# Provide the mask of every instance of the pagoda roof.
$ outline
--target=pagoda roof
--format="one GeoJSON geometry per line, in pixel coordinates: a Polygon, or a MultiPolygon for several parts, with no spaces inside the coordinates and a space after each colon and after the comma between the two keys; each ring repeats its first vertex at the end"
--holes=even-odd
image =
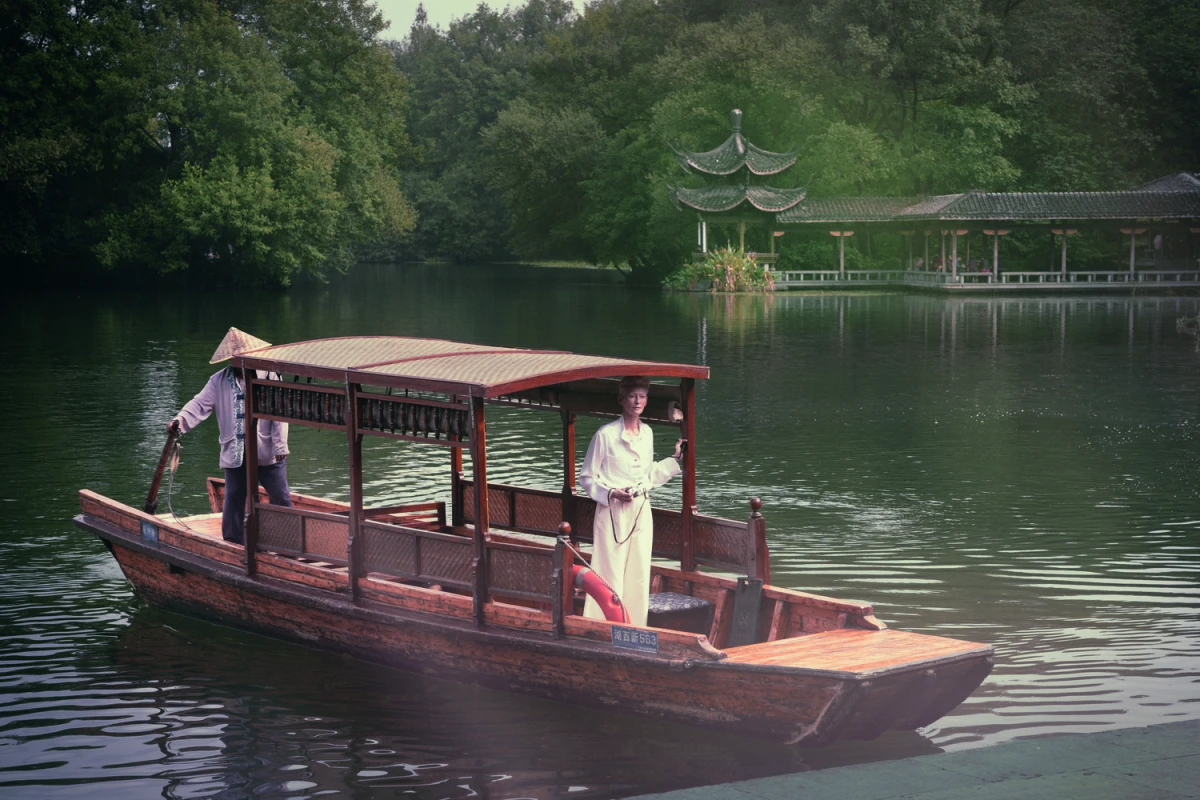
{"type": "Polygon", "coordinates": [[[681,166],[687,171],[713,175],[730,175],[745,166],[751,173],[758,175],[772,175],[783,171],[795,164],[798,152],[793,151],[776,153],[764,150],[750,143],[741,132],[742,111],[736,109],[731,112],[733,132],[727,140],[715,149],[705,152],[696,152],[672,148],[675,152],[681,166]]]}
{"type": "Polygon", "coordinates": [[[785,211],[803,200],[806,192],[806,188],[779,189],[761,186],[733,185],[723,185],[691,189],[672,186],[670,190],[672,199],[676,206],[680,208],[686,206],[703,212],[714,213],[733,210],[742,204],[747,203],[760,211],[776,213],[785,211]]]}

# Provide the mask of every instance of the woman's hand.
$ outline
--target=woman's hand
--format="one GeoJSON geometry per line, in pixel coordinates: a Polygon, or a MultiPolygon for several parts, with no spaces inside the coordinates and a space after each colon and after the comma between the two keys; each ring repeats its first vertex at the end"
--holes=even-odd
{"type": "Polygon", "coordinates": [[[628,490],[615,488],[609,491],[609,498],[610,504],[614,501],[625,502],[629,502],[633,500],[633,495],[628,490]]]}
{"type": "Polygon", "coordinates": [[[681,459],[683,446],[686,440],[681,438],[676,441],[673,457],[678,461],[682,460],[681,459]]]}

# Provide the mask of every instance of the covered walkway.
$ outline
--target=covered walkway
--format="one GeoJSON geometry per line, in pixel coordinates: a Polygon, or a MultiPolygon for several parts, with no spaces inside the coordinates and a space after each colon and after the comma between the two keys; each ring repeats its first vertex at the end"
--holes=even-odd
{"type": "Polygon", "coordinates": [[[775,216],[777,236],[790,231],[824,231],[837,238],[838,260],[825,269],[790,270],[778,274],[778,287],[858,286],[865,282],[953,291],[1101,289],[1138,287],[1169,288],[1196,285],[1200,276],[1200,179],[1189,173],[1176,173],[1127,191],[1101,192],[966,193],[928,197],[862,197],[815,199],[808,197],[775,216]],[[1128,262],[1119,269],[1072,271],[1069,267],[1069,238],[1087,229],[1117,232],[1128,240],[1128,262]],[[1053,237],[1059,256],[1054,270],[1011,272],[1005,269],[1003,238],[1016,230],[1035,231],[1053,237]],[[846,241],[856,234],[903,237],[905,257],[894,272],[846,270],[846,241]],[[963,237],[981,234],[990,246],[972,256],[963,246],[963,237]]]}

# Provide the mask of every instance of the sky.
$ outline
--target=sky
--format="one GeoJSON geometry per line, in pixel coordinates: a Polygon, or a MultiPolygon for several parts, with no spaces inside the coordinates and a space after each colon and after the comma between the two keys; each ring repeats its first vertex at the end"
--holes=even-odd
{"type": "MultiPolygon", "coordinates": [[[[374,0],[384,18],[391,22],[391,26],[383,32],[382,39],[401,39],[407,36],[415,16],[417,7],[421,0],[374,0]]],[[[423,0],[429,24],[445,29],[451,21],[471,13],[479,6],[481,0],[423,0]]],[[[516,5],[522,5],[521,0],[491,0],[486,4],[495,11],[516,5]]],[[[577,9],[582,10],[584,0],[573,0],[577,9]]]]}

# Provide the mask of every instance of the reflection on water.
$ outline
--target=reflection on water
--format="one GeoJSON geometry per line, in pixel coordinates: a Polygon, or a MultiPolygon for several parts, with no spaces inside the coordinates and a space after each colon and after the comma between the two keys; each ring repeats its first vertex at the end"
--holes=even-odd
{"type": "MultiPolygon", "coordinates": [[[[216,797],[410,794],[419,797],[610,797],[999,742],[1018,737],[1200,717],[1200,518],[1195,476],[1198,354],[1175,331],[1175,318],[1200,312],[1197,298],[950,299],[900,295],[734,297],[627,291],[609,273],[497,268],[367,268],[331,285],[246,297],[117,294],[10,298],[0,316],[0,434],[8,449],[0,491],[0,784],[11,797],[106,796],[216,797]],[[101,545],[70,527],[80,486],[138,504],[159,452],[164,422],[209,376],[208,357],[229,324],[276,342],[358,333],[414,335],[708,364],[714,379],[700,387],[697,454],[703,512],[742,518],[752,495],[764,498],[775,583],[872,602],[893,627],[991,642],[998,650],[996,669],[978,692],[951,715],[917,734],[809,751],[443,683],[200,623],[142,606],[101,545]]],[[[525,411],[489,409],[490,475],[552,489],[560,482],[557,420],[525,411]]],[[[370,501],[449,499],[449,457],[439,449],[371,440],[365,455],[370,501]]],[[[333,432],[294,429],[290,475],[297,491],[345,497],[345,440],[333,432]]],[[[218,462],[215,425],[188,435],[172,504],[179,513],[206,511],[204,480],[218,462]]],[[[678,483],[657,494],[660,505],[679,504],[678,483]]],[[[578,441],[585,446],[594,422],[583,422],[578,441]]]]}

